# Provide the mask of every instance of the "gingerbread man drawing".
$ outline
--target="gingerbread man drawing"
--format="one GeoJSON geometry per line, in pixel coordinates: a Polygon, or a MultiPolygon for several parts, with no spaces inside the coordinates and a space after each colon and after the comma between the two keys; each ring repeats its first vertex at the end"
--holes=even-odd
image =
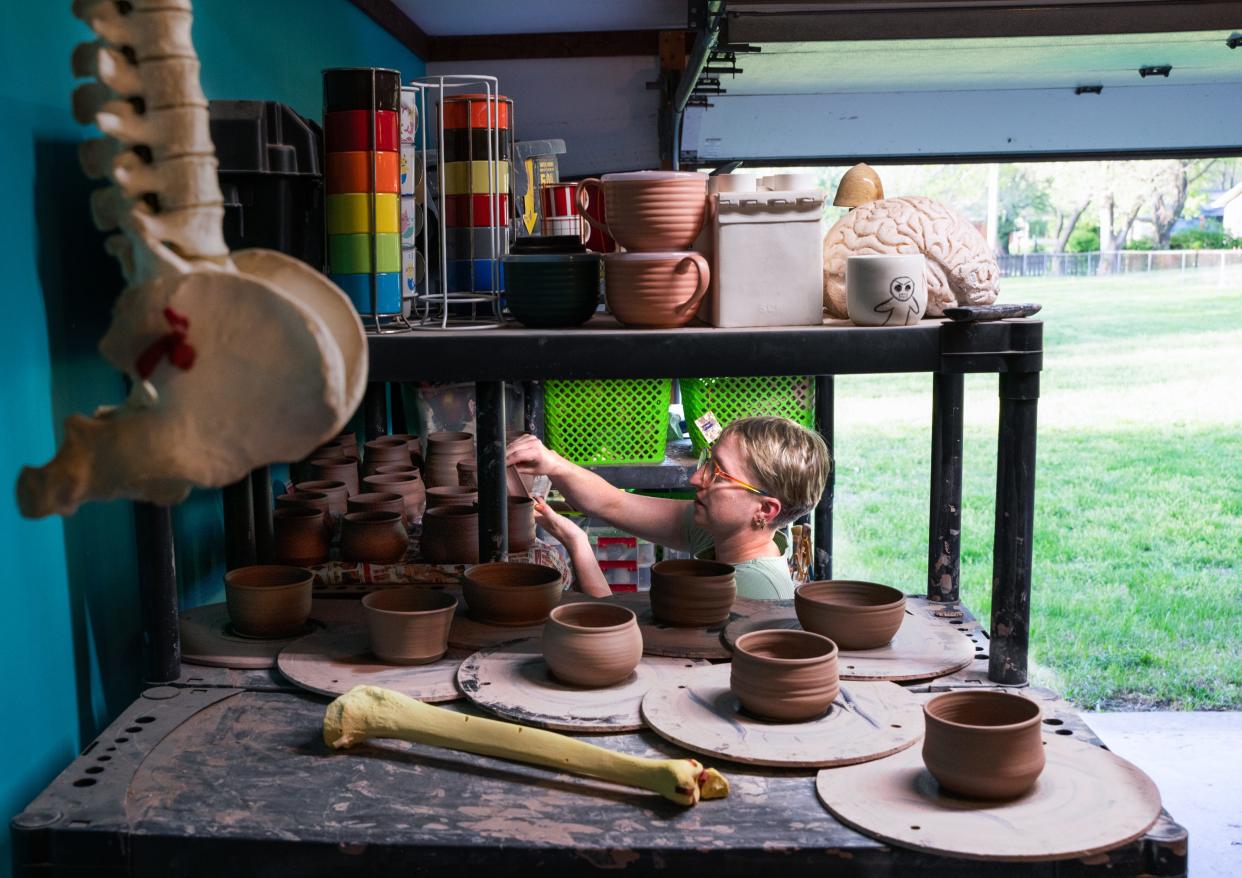
{"type": "Polygon", "coordinates": [[[916,285],[914,280],[908,276],[898,276],[891,281],[889,287],[890,298],[876,305],[873,310],[878,313],[887,314],[883,325],[909,325],[918,321],[921,315],[921,305],[914,297],[916,285]]]}

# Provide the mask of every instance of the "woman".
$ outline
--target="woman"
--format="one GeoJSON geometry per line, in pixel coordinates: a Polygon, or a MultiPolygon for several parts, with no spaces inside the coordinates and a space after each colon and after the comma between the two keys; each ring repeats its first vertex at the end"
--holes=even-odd
{"type": "MultiPolygon", "coordinates": [[[[820,435],[784,418],[758,417],[734,421],[726,427],[713,447],[702,455],[698,469],[689,482],[695,489],[694,500],[675,500],[640,496],[614,487],[599,476],[562,458],[533,436],[521,436],[508,447],[507,463],[526,473],[545,474],[575,509],[591,514],[616,527],[651,542],[735,565],[739,597],[785,600],[793,597],[793,584],[784,555],[788,547],[784,527],[814,507],[823,492],[831,464],[829,452],[820,435]]],[[[606,596],[610,593],[585,533],[541,502],[536,507],[537,521],[567,548],[578,575],[579,588],[591,595],[606,596]]]]}

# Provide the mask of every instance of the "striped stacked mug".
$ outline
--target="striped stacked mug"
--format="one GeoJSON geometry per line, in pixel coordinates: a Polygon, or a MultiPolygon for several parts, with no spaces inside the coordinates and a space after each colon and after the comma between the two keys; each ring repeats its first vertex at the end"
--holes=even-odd
{"type": "Polygon", "coordinates": [[[513,106],[511,99],[501,95],[465,94],[445,98],[442,106],[444,131],[442,144],[448,290],[459,293],[493,293],[504,289],[501,257],[507,252],[511,207],[510,194],[513,106]]]}
{"type": "Polygon", "coordinates": [[[337,68],[323,71],[324,101],[326,216],[330,278],[347,293],[357,310],[363,315],[394,316],[401,315],[401,274],[399,152],[400,73],[395,70],[372,68],[337,68]]]}

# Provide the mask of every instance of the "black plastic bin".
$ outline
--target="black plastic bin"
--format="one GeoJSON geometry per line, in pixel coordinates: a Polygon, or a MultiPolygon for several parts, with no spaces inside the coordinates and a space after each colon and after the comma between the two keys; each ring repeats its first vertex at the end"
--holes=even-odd
{"type": "Polygon", "coordinates": [[[322,272],[326,267],[324,247],[324,200],[322,166],[322,130],[317,123],[301,116],[284,104],[266,101],[217,101],[210,101],[210,130],[220,164],[219,177],[225,205],[224,233],[231,250],[264,246],[299,258],[322,272]]]}

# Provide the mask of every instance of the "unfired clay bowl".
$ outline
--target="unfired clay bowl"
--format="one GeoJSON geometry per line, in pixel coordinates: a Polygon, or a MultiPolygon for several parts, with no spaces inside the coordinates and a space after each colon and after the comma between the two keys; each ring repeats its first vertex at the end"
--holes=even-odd
{"type": "Polygon", "coordinates": [[[378,511],[397,512],[405,519],[405,501],[401,494],[390,492],[369,492],[356,495],[348,499],[348,512],[378,511]]]}
{"type": "Polygon", "coordinates": [[[435,564],[476,564],[479,560],[478,514],[473,507],[451,504],[427,510],[423,518],[420,548],[424,561],[435,564]]]}
{"type": "Polygon", "coordinates": [[[951,692],[936,696],[924,705],[925,727],[923,758],[926,766],[942,787],[953,793],[967,797],[993,800],[1016,798],[1029,790],[1043,770],[1045,757],[1040,731],[1042,710],[1037,703],[1020,695],[1004,692],[979,690],[951,692]]]}
{"type": "Polygon", "coordinates": [[[369,441],[365,444],[364,475],[370,475],[376,472],[376,467],[386,464],[409,464],[411,459],[406,438],[386,436],[369,441]]]}
{"type": "Polygon", "coordinates": [[[337,480],[312,480],[295,483],[295,487],[299,492],[303,491],[323,493],[327,495],[329,513],[337,520],[347,512],[348,488],[344,482],[337,480]]]}
{"type": "Polygon", "coordinates": [[[313,576],[310,571],[300,567],[277,565],[257,565],[237,568],[224,574],[227,611],[233,628],[244,636],[277,639],[299,633],[308,620],[311,609],[313,576]]]}
{"type": "Polygon", "coordinates": [[[810,632],[784,629],[753,631],[736,640],[731,667],[731,689],[745,710],[755,716],[780,722],[801,722],[819,717],[827,711],[839,692],[837,645],[827,638],[810,632]]]}
{"type": "Polygon", "coordinates": [[[467,567],[463,582],[463,595],[472,618],[488,624],[514,626],[534,625],[543,621],[560,600],[562,589],[559,570],[540,564],[512,562],[493,562],[467,567]]]}
{"type": "Polygon", "coordinates": [[[338,456],[334,457],[313,459],[310,466],[311,472],[317,480],[332,481],[340,481],[345,484],[349,495],[360,493],[360,485],[358,463],[357,458],[351,457],[338,456]]]}
{"type": "Polygon", "coordinates": [[[401,665],[425,664],[439,660],[447,652],[450,627],[457,604],[456,598],[444,591],[416,588],[390,588],[368,593],[361,602],[373,652],[382,662],[401,665]]]}
{"type": "Polygon", "coordinates": [[[570,685],[592,688],[609,686],[628,679],[642,658],[643,641],[635,613],[626,607],[605,603],[581,602],[558,606],[551,610],[543,630],[543,647],[545,661],[553,676],[570,685]]]}
{"type": "Polygon", "coordinates": [[[882,647],[892,640],[904,620],[906,596],[898,589],[876,583],[842,580],[826,580],[806,583],[795,589],[795,610],[803,629],[831,638],[842,650],[863,650],[882,647]]]}
{"type": "Polygon", "coordinates": [[[458,485],[457,462],[464,459],[475,459],[475,452],[473,435],[467,432],[434,432],[427,435],[427,453],[425,471],[428,486],[433,487],[458,485]]]}
{"type": "Polygon", "coordinates": [[[322,512],[326,527],[331,528],[333,524],[332,511],[332,506],[328,493],[320,491],[295,490],[275,497],[275,509],[286,507],[306,507],[318,509],[322,512]]]}
{"type": "Polygon", "coordinates": [[[417,473],[386,474],[376,473],[365,477],[362,481],[363,487],[367,492],[392,493],[400,494],[404,501],[404,517],[408,525],[421,520],[427,504],[425,485],[417,473]]]}
{"type": "Polygon", "coordinates": [[[511,495],[508,499],[508,548],[511,553],[523,552],[528,550],[535,540],[534,502],[529,496],[517,497],[511,495]]]}
{"type": "Polygon", "coordinates": [[[284,505],[273,512],[273,531],[272,554],[277,564],[306,567],[324,562],[329,558],[330,530],[323,510],[309,506],[284,505]]]}
{"type": "Polygon", "coordinates": [[[721,562],[693,559],[659,561],[651,569],[650,603],[653,615],[658,622],[677,627],[708,627],[722,623],[729,618],[731,608],[736,595],[736,580],[733,566],[721,562]]]}
{"type": "Polygon", "coordinates": [[[472,507],[476,505],[478,500],[478,493],[476,489],[460,486],[440,486],[427,489],[426,494],[427,508],[435,508],[446,505],[458,505],[472,507]]]}
{"type": "Polygon", "coordinates": [[[348,512],[343,521],[341,540],[341,557],[346,561],[382,564],[399,562],[407,550],[409,539],[400,513],[389,511],[348,512]]]}

